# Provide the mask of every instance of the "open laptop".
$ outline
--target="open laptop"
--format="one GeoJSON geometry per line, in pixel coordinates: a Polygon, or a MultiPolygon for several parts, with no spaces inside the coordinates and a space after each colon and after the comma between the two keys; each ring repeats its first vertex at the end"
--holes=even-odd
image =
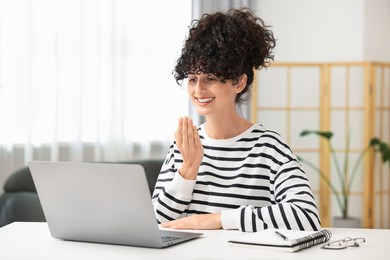
{"type": "Polygon", "coordinates": [[[159,248],[165,247],[192,239],[201,236],[201,233],[160,230],[156,219],[144,170],[141,165],[129,164],[57,162],[31,161],[29,166],[51,234],[55,238],[67,240],[126,245],[159,248]]]}

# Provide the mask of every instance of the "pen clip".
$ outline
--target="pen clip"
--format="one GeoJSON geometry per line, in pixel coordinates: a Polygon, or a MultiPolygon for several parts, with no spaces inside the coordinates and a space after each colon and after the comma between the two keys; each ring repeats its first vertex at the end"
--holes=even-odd
{"type": "Polygon", "coordinates": [[[287,237],[283,234],[275,230],[275,234],[276,234],[284,240],[287,241],[289,240],[288,237],[287,237]]]}

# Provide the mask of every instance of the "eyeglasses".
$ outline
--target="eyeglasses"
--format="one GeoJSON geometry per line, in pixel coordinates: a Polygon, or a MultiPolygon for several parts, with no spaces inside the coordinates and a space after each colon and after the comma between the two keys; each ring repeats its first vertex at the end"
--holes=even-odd
{"type": "Polygon", "coordinates": [[[327,243],[320,248],[325,249],[337,250],[344,249],[350,247],[359,247],[362,243],[366,242],[365,238],[355,238],[345,237],[347,238],[327,243]]]}

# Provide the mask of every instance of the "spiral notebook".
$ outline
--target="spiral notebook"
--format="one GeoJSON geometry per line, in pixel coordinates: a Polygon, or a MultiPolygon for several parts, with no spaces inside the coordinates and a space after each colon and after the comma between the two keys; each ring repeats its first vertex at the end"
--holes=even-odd
{"type": "Polygon", "coordinates": [[[330,231],[326,229],[319,231],[303,231],[293,230],[271,229],[267,229],[253,233],[245,233],[229,241],[233,245],[240,245],[259,246],[278,250],[296,252],[325,242],[329,240],[332,235],[330,231]]]}

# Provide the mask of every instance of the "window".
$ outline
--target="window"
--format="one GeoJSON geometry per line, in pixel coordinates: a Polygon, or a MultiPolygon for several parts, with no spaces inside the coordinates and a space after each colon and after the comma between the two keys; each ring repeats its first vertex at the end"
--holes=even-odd
{"type": "Polygon", "coordinates": [[[81,142],[125,145],[135,142],[147,143],[172,140],[177,118],[187,113],[188,101],[186,92],[177,85],[172,74],[176,60],[179,56],[191,19],[191,1],[170,0],[166,1],[130,1],[122,0],[114,1],[78,0],[2,0],[0,18],[0,119],[1,123],[0,146],[9,148],[16,144],[24,144],[28,143],[34,147],[54,142],[65,143],[81,142]]]}
{"type": "Polygon", "coordinates": [[[177,125],[177,118],[188,113],[188,100],[186,91],[176,84],[172,71],[179,55],[191,20],[191,1],[171,0],[160,1],[148,0],[138,1],[108,0],[0,0],[0,185],[6,180],[7,176],[17,169],[27,165],[30,160],[101,161],[119,161],[144,158],[160,158],[165,156],[177,125]]]}

